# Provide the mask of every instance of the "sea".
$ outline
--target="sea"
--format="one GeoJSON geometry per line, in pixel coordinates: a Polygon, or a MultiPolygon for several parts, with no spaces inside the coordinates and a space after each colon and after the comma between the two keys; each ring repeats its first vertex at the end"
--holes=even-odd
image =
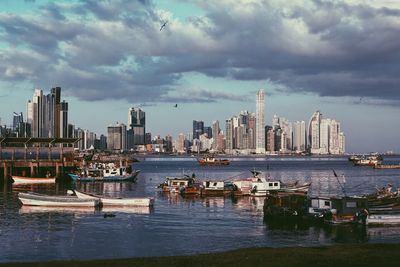
{"type": "MultiPolygon", "coordinates": [[[[0,192],[0,262],[11,262],[100,259],[202,254],[257,247],[297,247],[326,246],[343,243],[400,243],[400,227],[383,227],[322,225],[318,226],[280,223],[269,223],[264,220],[263,211],[264,197],[183,197],[178,194],[167,194],[159,192],[157,186],[169,176],[178,177],[195,174],[197,180],[229,180],[250,177],[252,170],[261,171],[265,177],[284,182],[312,182],[309,194],[314,196],[359,195],[374,193],[377,189],[391,185],[395,191],[400,185],[400,169],[384,169],[376,170],[370,167],[354,167],[346,157],[240,157],[230,158],[231,162],[230,166],[199,166],[195,157],[157,156],[139,157],[140,162],[134,163],[133,168],[141,171],[136,182],[119,182],[103,183],[99,182],[77,183],[65,182],[52,185],[2,186],[0,192]],[[67,190],[74,188],[83,191],[115,197],[152,197],[156,200],[153,208],[107,208],[99,209],[47,208],[22,206],[18,199],[18,192],[32,191],[52,195],[65,195],[67,190]]],[[[400,164],[400,156],[385,157],[384,164],[400,164]]]]}

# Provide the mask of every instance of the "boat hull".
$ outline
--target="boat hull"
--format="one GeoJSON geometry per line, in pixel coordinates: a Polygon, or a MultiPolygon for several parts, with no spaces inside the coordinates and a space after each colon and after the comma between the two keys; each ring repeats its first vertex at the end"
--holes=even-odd
{"type": "Polygon", "coordinates": [[[18,196],[19,200],[21,201],[23,205],[34,206],[58,207],[96,207],[100,205],[100,201],[97,199],[80,199],[76,197],[62,196],[52,196],[30,193],[19,193],[18,196]]]}
{"type": "Polygon", "coordinates": [[[36,178],[30,177],[16,176],[12,176],[13,181],[13,185],[33,184],[51,184],[55,183],[55,177],[49,178],[36,178]]]}
{"type": "Polygon", "coordinates": [[[372,214],[367,216],[366,223],[368,225],[400,225],[400,214],[372,214]]]}
{"type": "Polygon", "coordinates": [[[101,202],[102,206],[125,206],[144,207],[148,207],[153,206],[154,202],[154,199],[152,198],[147,197],[143,198],[112,198],[94,195],[81,192],[75,190],[74,192],[79,199],[89,199],[98,200],[101,202]]]}
{"type": "Polygon", "coordinates": [[[68,174],[70,178],[74,181],[85,182],[126,182],[124,181],[131,182],[135,182],[140,171],[136,170],[132,174],[126,175],[106,176],[94,177],[88,176],[90,177],[82,177],[78,175],[74,174],[68,174]]]}

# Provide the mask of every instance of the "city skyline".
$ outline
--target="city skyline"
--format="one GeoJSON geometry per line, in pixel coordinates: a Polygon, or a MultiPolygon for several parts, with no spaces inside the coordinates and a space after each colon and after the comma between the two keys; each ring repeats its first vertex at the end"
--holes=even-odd
{"type": "Polygon", "coordinates": [[[3,1],[0,16],[0,57],[3,62],[0,72],[0,116],[3,124],[12,125],[13,112],[23,112],[26,119],[25,100],[30,99],[34,88],[48,89],[58,86],[63,87],[63,98],[68,104],[68,121],[83,128],[89,129],[99,134],[106,134],[108,125],[120,122],[127,124],[126,113],[130,107],[142,107],[146,112],[146,131],[163,136],[191,132],[192,120],[203,120],[205,125],[211,125],[214,120],[219,120],[223,129],[225,120],[241,110],[255,111],[254,94],[263,88],[266,96],[265,123],[269,126],[275,113],[292,121],[306,121],[318,109],[325,117],[336,118],[346,135],[346,152],[400,151],[397,136],[399,120],[397,116],[400,98],[399,81],[395,70],[399,64],[397,35],[400,3],[393,1],[343,1],[331,2],[309,1],[220,1],[206,4],[199,1],[120,1],[108,2],[86,1],[3,1]],[[167,19],[168,23],[160,32],[160,27],[167,19]],[[126,10],[132,11],[128,16],[126,10]]]}

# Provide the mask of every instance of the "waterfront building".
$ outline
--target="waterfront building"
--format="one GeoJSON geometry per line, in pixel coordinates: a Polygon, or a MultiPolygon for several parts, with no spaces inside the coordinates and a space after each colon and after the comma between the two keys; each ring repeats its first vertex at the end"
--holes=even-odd
{"type": "Polygon", "coordinates": [[[149,132],[145,134],[145,143],[147,144],[151,144],[151,142],[152,136],[150,132],[149,132]]]}
{"type": "Polygon", "coordinates": [[[208,138],[207,134],[205,133],[201,135],[200,135],[199,139],[200,143],[200,151],[202,151],[202,152],[211,150],[212,146],[211,147],[212,143],[212,139],[208,138]]]}
{"type": "Polygon", "coordinates": [[[167,135],[165,138],[165,152],[170,153],[174,152],[173,151],[173,139],[171,135],[167,135]]]}
{"type": "Polygon", "coordinates": [[[218,136],[220,132],[220,128],[219,121],[217,120],[215,121],[213,121],[212,125],[213,141],[212,147],[213,149],[217,149],[217,142],[218,136]]]}
{"type": "Polygon", "coordinates": [[[319,154],[320,152],[320,126],[322,115],[320,111],[315,111],[310,119],[308,129],[308,143],[310,148],[310,152],[313,154],[319,154]]]}
{"type": "Polygon", "coordinates": [[[20,125],[20,123],[23,123],[23,113],[21,112],[19,113],[13,112],[13,125],[12,127],[13,131],[18,132],[18,129],[20,125]]]}
{"type": "Polygon", "coordinates": [[[332,119],[330,124],[329,133],[329,153],[332,154],[340,154],[340,125],[336,120],[332,119]]]}
{"type": "Polygon", "coordinates": [[[329,145],[330,135],[330,128],[331,120],[329,119],[322,119],[320,125],[320,143],[319,154],[329,154],[329,150],[330,144],[329,145]]]}
{"type": "Polygon", "coordinates": [[[61,87],[53,87],[49,95],[44,95],[42,89],[35,89],[32,100],[28,100],[27,107],[27,122],[31,125],[32,137],[37,137],[56,138],[68,136],[68,103],[64,101],[61,104],[61,87]]]}
{"type": "Polygon", "coordinates": [[[221,152],[225,151],[225,137],[222,131],[220,131],[217,137],[216,144],[217,144],[215,150],[219,152],[221,152]]]}
{"type": "Polygon", "coordinates": [[[59,126],[58,134],[56,130],[56,133],[61,138],[67,138],[68,136],[68,103],[64,101],[60,103],[59,108],[59,114],[57,123],[59,126]]]}
{"type": "Polygon", "coordinates": [[[112,125],[108,126],[107,131],[107,148],[110,150],[125,150],[126,148],[126,136],[127,134],[126,125],[117,123],[116,125],[112,125]]]}
{"type": "Polygon", "coordinates": [[[345,134],[342,132],[340,132],[339,137],[339,154],[341,154],[345,153],[345,134]]]}
{"type": "Polygon", "coordinates": [[[252,150],[254,150],[256,147],[256,142],[255,144],[256,138],[256,115],[255,113],[251,113],[248,118],[248,123],[247,127],[248,131],[248,144],[249,144],[248,148],[252,150]]]}
{"type": "Polygon", "coordinates": [[[267,125],[265,128],[266,134],[266,148],[267,152],[271,153],[275,151],[275,129],[274,131],[273,127],[267,125]]]}
{"type": "Polygon", "coordinates": [[[207,137],[211,139],[212,137],[213,139],[213,135],[212,128],[208,126],[207,126],[205,127],[204,128],[204,134],[207,134],[207,137]]]}
{"type": "Polygon", "coordinates": [[[136,145],[144,145],[145,143],[145,128],[146,122],[145,117],[145,113],[141,108],[137,107],[131,107],[133,108],[129,108],[128,115],[128,129],[132,129],[133,133],[133,144],[136,145]]]}
{"type": "Polygon", "coordinates": [[[265,154],[265,107],[264,96],[264,92],[262,89],[257,92],[256,101],[256,153],[259,154],[265,154]]]}
{"type": "Polygon", "coordinates": [[[98,149],[102,150],[106,150],[107,148],[107,137],[105,135],[101,134],[99,140],[99,144],[98,149]]]}
{"type": "Polygon", "coordinates": [[[233,150],[233,122],[232,117],[231,119],[227,119],[225,122],[225,148],[228,154],[229,153],[233,150]]]}
{"type": "Polygon", "coordinates": [[[178,136],[177,141],[176,139],[175,149],[177,153],[182,154],[186,152],[185,145],[185,141],[186,139],[184,134],[182,133],[181,132],[178,136]]]}
{"type": "Polygon", "coordinates": [[[306,151],[306,135],[305,122],[303,121],[297,121],[293,123],[293,151],[299,152],[303,152],[306,151]]]}
{"type": "Polygon", "coordinates": [[[200,135],[202,135],[204,132],[204,122],[202,121],[193,120],[193,139],[199,139],[200,135]]]}

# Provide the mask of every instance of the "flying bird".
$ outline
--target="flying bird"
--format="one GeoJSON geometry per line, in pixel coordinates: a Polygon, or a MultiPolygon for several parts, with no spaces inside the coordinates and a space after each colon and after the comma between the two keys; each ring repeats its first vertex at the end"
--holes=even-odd
{"type": "Polygon", "coordinates": [[[160,31],[164,30],[162,29],[165,28],[167,23],[169,22],[167,21],[165,21],[160,28],[160,31]]]}
{"type": "Polygon", "coordinates": [[[178,104],[175,104],[174,107],[177,108],[178,106],[178,104]]]}

